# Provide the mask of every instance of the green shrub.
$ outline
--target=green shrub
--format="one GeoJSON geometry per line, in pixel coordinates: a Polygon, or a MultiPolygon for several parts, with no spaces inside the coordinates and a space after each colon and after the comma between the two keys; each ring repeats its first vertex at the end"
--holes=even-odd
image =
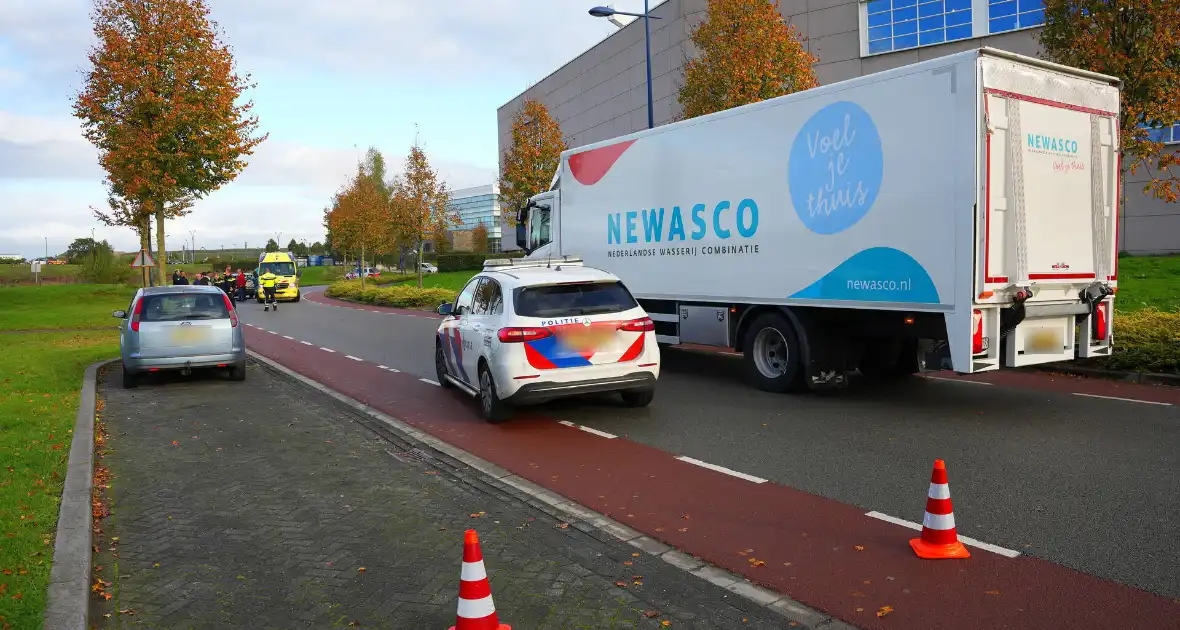
{"type": "Polygon", "coordinates": [[[1166,312],[1150,307],[1130,312],[1117,311],[1114,320],[1114,350],[1112,356],[1101,359],[1096,363],[1107,369],[1144,372],[1173,373],[1180,372],[1180,312],[1166,312]]]}
{"type": "Polygon", "coordinates": [[[96,248],[94,255],[83,257],[81,261],[81,268],[79,275],[85,282],[95,284],[127,284],[136,271],[124,264],[108,249],[96,248]]]}
{"type": "Polygon", "coordinates": [[[382,306],[417,309],[432,308],[455,298],[455,292],[447,289],[426,288],[422,289],[402,284],[396,284],[392,286],[378,286],[368,282],[363,289],[359,280],[337,281],[326,290],[327,295],[334,298],[382,306]]]}
{"type": "Polygon", "coordinates": [[[524,256],[523,252],[508,252],[495,254],[464,252],[439,254],[437,258],[437,264],[439,272],[461,271],[477,271],[482,270],[485,260],[500,258],[516,258],[524,256]]]}

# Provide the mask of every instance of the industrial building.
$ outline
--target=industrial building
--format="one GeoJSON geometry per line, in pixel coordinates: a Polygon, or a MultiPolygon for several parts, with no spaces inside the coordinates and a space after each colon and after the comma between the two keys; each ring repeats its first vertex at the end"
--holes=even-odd
{"type": "MultiPolygon", "coordinates": [[[[781,0],[780,13],[803,35],[805,48],[819,59],[813,70],[823,85],[977,47],[989,46],[1031,56],[1041,54],[1037,34],[1044,19],[1040,0],[781,0]]],[[[534,99],[546,104],[574,148],[641,130],[647,127],[647,98],[643,20],[635,20],[568,62],[498,109],[499,153],[508,149],[512,121],[525,99],[534,99]]],[[[705,17],[706,0],[668,0],[651,8],[651,14],[662,19],[651,21],[651,41],[654,123],[659,126],[679,119],[677,96],[685,61],[695,53],[690,38],[694,26],[705,17]]],[[[1180,204],[1169,204],[1141,194],[1146,172],[1127,177],[1126,200],[1119,223],[1119,249],[1130,254],[1150,254],[1180,251],[1180,204]]],[[[1158,132],[1159,139],[1180,147],[1180,125],[1158,132]]]]}

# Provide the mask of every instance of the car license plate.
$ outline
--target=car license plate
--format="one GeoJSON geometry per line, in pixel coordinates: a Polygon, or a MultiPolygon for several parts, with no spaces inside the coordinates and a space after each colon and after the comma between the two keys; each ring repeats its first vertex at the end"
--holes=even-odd
{"type": "Polygon", "coordinates": [[[174,342],[181,343],[191,343],[200,340],[204,335],[204,330],[200,328],[196,328],[192,326],[180,326],[173,330],[172,338],[174,342]]]}
{"type": "Polygon", "coordinates": [[[589,328],[571,330],[561,335],[562,342],[576,351],[584,351],[597,350],[610,339],[613,334],[612,330],[601,328],[587,327],[589,328]]]}
{"type": "Polygon", "coordinates": [[[1025,353],[1030,354],[1058,354],[1062,352],[1064,347],[1064,332],[1058,327],[1040,327],[1029,331],[1025,338],[1025,353]]]}

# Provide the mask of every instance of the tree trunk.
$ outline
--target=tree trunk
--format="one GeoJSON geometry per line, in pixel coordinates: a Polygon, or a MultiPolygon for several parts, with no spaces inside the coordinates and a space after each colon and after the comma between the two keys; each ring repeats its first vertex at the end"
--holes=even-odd
{"type": "Polygon", "coordinates": [[[156,263],[157,277],[158,281],[161,286],[168,284],[167,277],[166,251],[165,238],[165,214],[164,203],[157,200],[155,209],[156,221],[156,263]]]}
{"type": "Polygon", "coordinates": [[[362,290],[365,288],[366,273],[365,272],[365,248],[363,244],[361,245],[360,268],[360,275],[362,290]]]}
{"type": "Polygon", "coordinates": [[[424,244],[424,240],[419,240],[418,243],[416,259],[417,277],[417,285],[420,290],[423,284],[423,280],[422,261],[424,244]]]}
{"type": "MultiPolygon", "coordinates": [[[[148,218],[144,217],[139,220],[139,224],[136,228],[140,238],[141,253],[146,253],[149,248],[150,242],[150,230],[147,219],[148,218]]],[[[150,268],[146,267],[141,267],[140,271],[141,275],[141,286],[145,288],[149,286],[149,280],[150,268]]]]}

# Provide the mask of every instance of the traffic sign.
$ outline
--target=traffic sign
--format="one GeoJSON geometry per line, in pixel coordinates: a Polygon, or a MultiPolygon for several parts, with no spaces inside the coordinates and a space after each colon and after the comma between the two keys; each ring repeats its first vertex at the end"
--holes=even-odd
{"type": "Polygon", "coordinates": [[[146,267],[155,267],[156,263],[151,256],[146,250],[141,250],[131,263],[131,267],[135,268],[146,267]]]}

